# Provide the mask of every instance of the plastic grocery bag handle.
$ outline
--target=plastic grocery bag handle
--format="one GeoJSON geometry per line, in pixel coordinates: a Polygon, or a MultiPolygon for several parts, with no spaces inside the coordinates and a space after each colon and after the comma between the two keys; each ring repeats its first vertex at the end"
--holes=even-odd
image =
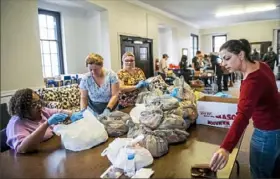
{"type": "Polygon", "coordinates": [[[106,150],[105,148],[101,154],[102,157],[103,155],[103,157],[107,155],[108,148],[106,148],[106,150]]]}

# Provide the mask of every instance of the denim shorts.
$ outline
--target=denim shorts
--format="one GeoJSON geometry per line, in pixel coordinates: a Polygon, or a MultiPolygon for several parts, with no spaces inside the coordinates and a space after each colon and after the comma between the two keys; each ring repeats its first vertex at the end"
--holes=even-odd
{"type": "Polygon", "coordinates": [[[272,178],[272,174],[276,164],[276,159],[280,154],[280,129],[276,130],[267,131],[265,130],[255,129],[252,136],[250,146],[250,167],[252,178],[272,178]]]}

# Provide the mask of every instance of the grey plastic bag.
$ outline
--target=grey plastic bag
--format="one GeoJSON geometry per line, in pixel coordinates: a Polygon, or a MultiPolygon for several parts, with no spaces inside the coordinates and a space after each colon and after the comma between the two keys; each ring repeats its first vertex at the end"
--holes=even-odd
{"type": "Polygon", "coordinates": [[[163,119],[163,111],[160,109],[156,107],[157,108],[152,108],[145,111],[142,111],[140,114],[139,120],[141,124],[145,125],[145,126],[150,128],[152,129],[156,129],[161,123],[163,119]]]}
{"type": "Polygon", "coordinates": [[[185,131],[177,129],[172,130],[168,129],[166,130],[155,130],[154,132],[158,135],[162,136],[164,135],[166,140],[168,141],[168,144],[172,144],[184,142],[186,141],[188,136],[189,136],[189,133],[185,131]]]}
{"type": "Polygon", "coordinates": [[[187,126],[186,123],[182,117],[174,114],[165,114],[163,118],[163,121],[162,122],[157,129],[179,129],[186,130],[187,126]]]}
{"type": "Polygon", "coordinates": [[[141,143],[143,147],[144,147],[148,150],[149,150],[153,157],[160,157],[168,153],[169,148],[168,147],[168,141],[164,138],[164,134],[158,134],[158,135],[154,132],[146,128],[145,127],[144,134],[145,137],[141,143]]]}
{"type": "Polygon", "coordinates": [[[166,111],[178,108],[179,107],[179,103],[177,99],[172,97],[168,95],[163,95],[161,96],[153,96],[148,99],[146,105],[146,107],[156,106],[160,108],[164,111],[166,111]]]}
{"type": "Polygon", "coordinates": [[[110,137],[118,137],[123,135],[127,133],[128,131],[128,127],[126,124],[127,121],[132,119],[131,118],[128,114],[127,114],[123,112],[119,111],[114,111],[108,116],[104,116],[100,118],[99,119],[101,123],[103,123],[107,132],[110,137]]]}
{"type": "Polygon", "coordinates": [[[139,124],[136,124],[131,121],[129,121],[128,120],[127,125],[129,128],[127,135],[127,138],[134,138],[140,135],[141,134],[143,134],[143,125],[139,124]]]}
{"type": "Polygon", "coordinates": [[[197,106],[193,103],[190,101],[182,101],[184,102],[180,102],[180,108],[182,109],[183,113],[183,117],[184,119],[188,119],[192,122],[190,123],[194,123],[198,117],[198,115],[197,106]]]}

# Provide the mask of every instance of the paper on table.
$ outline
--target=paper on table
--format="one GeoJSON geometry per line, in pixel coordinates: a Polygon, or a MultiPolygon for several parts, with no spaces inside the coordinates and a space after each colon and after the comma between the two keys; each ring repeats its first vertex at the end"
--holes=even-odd
{"type": "Polygon", "coordinates": [[[135,175],[130,178],[150,178],[150,176],[155,172],[151,169],[147,168],[143,168],[139,170],[138,170],[135,175]]]}

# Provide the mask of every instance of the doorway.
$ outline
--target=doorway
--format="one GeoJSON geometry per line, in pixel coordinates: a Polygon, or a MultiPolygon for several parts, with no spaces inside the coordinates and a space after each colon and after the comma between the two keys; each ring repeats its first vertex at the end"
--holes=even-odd
{"type": "MultiPolygon", "coordinates": [[[[120,37],[121,41],[121,58],[123,54],[127,52],[132,52],[135,56],[135,64],[138,68],[142,69],[145,74],[146,78],[148,78],[154,76],[153,68],[154,70],[153,63],[152,44],[153,43],[152,39],[143,38],[137,37],[125,36],[121,35],[120,37]]],[[[121,65],[123,65],[122,60],[121,61],[121,65]]]]}

